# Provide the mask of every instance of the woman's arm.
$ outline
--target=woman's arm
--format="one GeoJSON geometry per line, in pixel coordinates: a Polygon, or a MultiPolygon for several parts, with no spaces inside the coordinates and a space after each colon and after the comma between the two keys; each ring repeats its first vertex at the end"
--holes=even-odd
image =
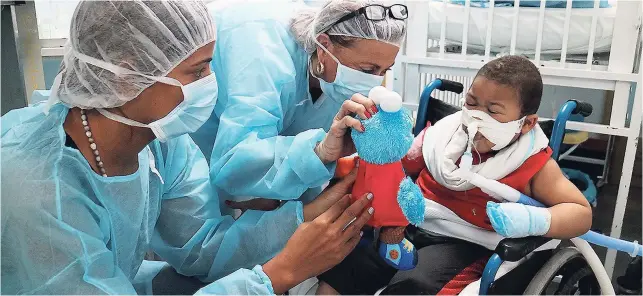
{"type": "Polygon", "coordinates": [[[236,220],[229,216],[220,215],[218,198],[210,183],[207,163],[201,152],[187,135],[167,143],[167,149],[155,148],[156,151],[166,150],[165,160],[158,160],[160,173],[163,177],[165,185],[159,216],[151,242],[152,249],[162,258],[169,263],[181,274],[191,276],[199,276],[205,281],[213,281],[223,277],[241,268],[251,268],[256,265],[264,263],[277,254],[304,218],[302,204],[298,202],[288,202],[277,210],[268,212],[248,210],[236,220]]]}
{"type": "Polygon", "coordinates": [[[530,187],[531,195],[537,200],[548,206],[551,217],[551,222],[549,230],[544,236],[555,238],[569,238],[579,236],[587,232],[590,228],[592,221],[592,210],[587,200],[574,184],[569,181],[563,174],[557,163],[551,158],[545,165],[531,180],[530,187]]]}
{"type": "Polygon", "coordinates": [[[243,269],[235,272],[201,289],[197,294],[238,295],[257,295],[282,294],[291,288],[309,278],[318,275],[341,261],[354,249],[361,237],[361,229],[370,218],[373,210],[366,210],[370,203],[370,199],[366,195],[351,205],[349,196],[345,196],[336,202],[320,216],[299,226],[297,230],[290,239],[281,253],[262,266],[256,266],[252,271],[243,269]]]}
{"type": "MultiPolygon", "coordinates": [[[[3,187],[2,230],[2,292],[9,294],[24,294],[81,295],[104,294],[130,295],[137,294],[127,274],[116,265],[117,257],[113,250],[107,249],[110,239],[109,213],[86,196],[77,191],[67,189],[68,197],[58,197],[53,194],[46,196],[34,196],[29,194],[37,191],[9,189],[10,184],[3,187]],[[15,201],[5,200],[7,192],[20,193],[9,197],[15,201]]],[[[41,185],[31,184],[35,188],[41,185]]]]}
{"type": "Polygon", "coordinates": [[[255,266],[252,270],[246,269],[240,269],[227,276],[208,285],[200,289],[195,295],[272,295],[276,293],[273,288],[273,284],[263,270],[261,266],[255,266]]]}
{"type": "Polygon", "coordinates": [[[167,149],[155,148],[156,151],[166,150],[166,160],[158,159],[157,163],[165,164],[159,168],[166,185],[161,206],[161,213],[157,222],[152,240],[152,249],[182,274],[201,277],[207,281],[212,281],[223,277],[241,268],[249,268],[266,262],[280,251],[301,223],[312,221],[327,210],[348,192],[355,179],[356,172],[354,171],[335,185],[326,189],[319,197],[302,209],[301,202],[288,202],[277,210],[268,212],[248,210],[236,220],[229,216],[222,216],[219,210],[219,201],[211,187],[207,174],[207,164],[201,152],[187,135],[166,143],[167,149]]]}
{"type": "Polygon", "coordinates": [[[314,150],[318,142],[322,141],[326,134],[322,129],[310,130],[291,137],[279,136],[286,112],[305,98],[294,98],[295,91],[295,87],[303,87],[297,83],[305,73],[298,73],[288,46],[284,29],[276,25],[271,26],[261,23],[250,22],[221,33],[217,42],[218,58],[214,61],[222,63],[215,67],[220,69],[217,75],[226,77],[219,86],[227,95],[227,102],[221,115],[216,140],[212,151],[210,175],[214,185],[233,196],[260,196],[266,198],[289,200],[298,198],[309,188],[320,186],[331,178],[334,172],[334,164],[324,164],[317,155],[314,150]]]}

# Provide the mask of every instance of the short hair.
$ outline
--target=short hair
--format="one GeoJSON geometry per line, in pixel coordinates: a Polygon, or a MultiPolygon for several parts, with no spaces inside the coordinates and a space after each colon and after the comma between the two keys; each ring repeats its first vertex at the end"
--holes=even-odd
{"type": "Polygon", "coordinates": [[[484,65],[477,73],[475,77],[481,76],[502,85],[508,86],[513,88],[518,92],[522,116],[536,114],[539,108],[542,96],[543,88],[542,77],[537,67],[528,59],[520,56],[512,55],[508,55],[493,60],[484,65]]]}

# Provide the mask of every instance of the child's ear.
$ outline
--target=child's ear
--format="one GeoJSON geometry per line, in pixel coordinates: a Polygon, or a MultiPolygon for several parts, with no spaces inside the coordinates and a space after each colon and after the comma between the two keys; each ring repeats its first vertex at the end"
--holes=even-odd
{"type": "Polygon", "coordinates": [[[521,129],[521,133],[524,134],[525,134],[532,130],[538,122],[538,118],[539,118],[537,114],[527,115],[524,121],[523,125],[521,129]]]}

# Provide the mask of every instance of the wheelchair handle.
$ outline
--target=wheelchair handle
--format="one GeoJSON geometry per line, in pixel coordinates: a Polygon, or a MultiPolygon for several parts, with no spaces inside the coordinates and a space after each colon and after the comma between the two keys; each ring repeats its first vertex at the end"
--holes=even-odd
{"type": "Polygon", "coordinates": [[[428,84],[423,90],[421,94],[419,103],[417,116],[416,125],[413,130],[413,134],[416,136],[424,129],[427,119],[427,112],[429,101],[431,98],[431,93],[435,90],[445,91],[449,91],[461,94],[464,88],[461,83],[444,79],[435,79],[428,84]]]}
{"type": "Polygon", "coordinates": [[[441,91],[448,91],[460,94],[463,92],[464,88],[463,84],[458,82],[453,81],[444,79],[439,79],[443,82],[441,84],[437,89],[441,91]]]}
{"type": "Polygon", "coordinates": [[[562,142],[564,137],[566,123],[572,114],[580,114],[584,117],[588,116],[592,113],[593,109],[591,104],[576,100],[568,100],[561,108],[555,120],[550,141],[550,146],[553,152],[552,154],[552,158],[557,161],[559,156],[560,148],[562,142]]]}
{"type": "Polygon", "coordinates": [[[591,115],[593,111],[593,107],[591,104],[576,100],[570,100],[576,102],[576,107],[573,111],[572,113],[575,114],[579,114],[583,116],[583,117],[587,117],[591,115]]]}

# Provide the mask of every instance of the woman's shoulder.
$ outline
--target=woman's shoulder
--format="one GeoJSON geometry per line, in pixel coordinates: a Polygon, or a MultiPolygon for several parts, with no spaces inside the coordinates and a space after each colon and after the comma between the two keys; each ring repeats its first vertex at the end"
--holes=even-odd
{"type": "MultiPolygon", "coordinates": [[[[42,106],[35,106],[15,110],[2,117],[3,131],[0,163],[2,168],[0,172],[2,187],[2,202],[3,222],[5,213],[9,214],[10,219],[21,221],[52,219],[62,220],[71,225],[73,218],[78,216],[97,217],[97,213],[102,212],[102,208],[90,193],[94,184],[84,168],[86,162],[78,151],[65,147],[66,136],[62,127],[68,109],[60,104],[53,106],[47,115],[42,112],[42,106]],[[10,127],[5,126],[6,121],[10,127]]],[[[80,224],[74,227],[85,227],[80,224]]]]}
{"type": "Polygon", "coordinates": [[[27,198],[33,200],[39,198],[46,190],[37,195],[33,190],[37,189],[34,184],[42,184],[42,180],[51,180],[59,177],[54,170],[54,164],[60,160],[64,142],[62,124],[67,110],[60,105],[55,105],[47,115],[43,113],[42,105],[36,105],[11,111],[1,117],[2,132],[1,137],[2,145],[0,149],[2,169],[0,173],[2,177],[2,191],[3,207],[5,200],[5,195],[14,195],[10,198],[27,198]]]}
{"type": "Polygon", "coordinates": [[[174,183],[177,178],[186,177],[182,174],[189,171],[191,174],[201,176],[198,178],[209,179],[209,173],[208,164],[204,155],[189,135],[182,135],[163,143],[156,141],[152,142],[149,146],[154,157],[155,165],[166,182],[174,183]]]}
{"type": "Polygon", "coordinates": [[[0,136],[2,140],[2,147],[6,147],[18,144],[31,143],[35,140],[40,142],[51,141],[55,138],[59,138],[62,131],[62,125],[69,109],[61,104],[54,104],[46,115],[44,111],[45,103],[41,103],[34,105],[10,111],[0,118],[0,122],[1,129],[0,136]]]}
{"type": "Polygon", "coordinates": [[[207,6],[214,18],[218,33],[237,27],[248,26],[253,26],[257,24],[265,24],[283,30],[288,30],[291,18],[296,14],[298,10],[306,7],[303,3],[287,1],[252,1],[236,0],[234,1],[215,1],[207,6]]]}

